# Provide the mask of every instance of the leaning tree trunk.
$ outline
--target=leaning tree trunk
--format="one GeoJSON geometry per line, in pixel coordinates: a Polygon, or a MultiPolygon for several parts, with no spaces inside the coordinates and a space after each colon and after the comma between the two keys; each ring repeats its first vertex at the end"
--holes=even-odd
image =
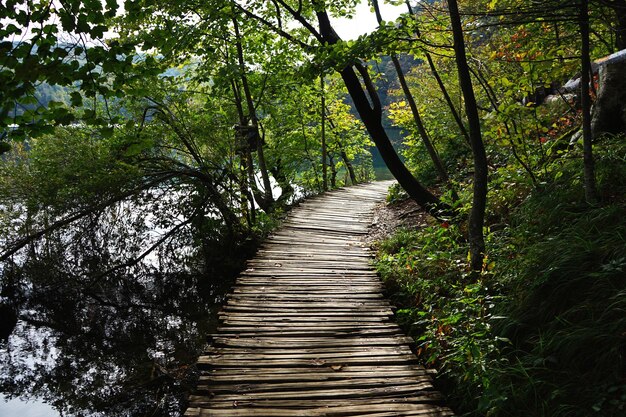
{"type": "Polygon", "coordinates": [[[354,168],[347,154],[340,145],[340,155],[348,171],[349,177],[351,181],[352,185],[358,184],[357,183],[357,179],[355,173],[354,168]]]}
{"type": "Polygon", "coordinates": [[[409,88],[405,78],[399,61],[396,55],[392,55],[391,58],[397,73],[403,92],[411,110],[416,127],[424,145],[434,165],[440,179],[448,188],[451,192],[454,201],[458,200],[458,196],[440,157],[433,144],[424,125],[415,100],[409,88]]]}
{"type": "MultiPolygon", "coordinates": [[[[382,124],[382,108],[379,97],[371,80],[365,68],[358,62],[351,66],[347,66],[339,71],[360,117],[387,166],[402,188],[422,207],[435,217],[440,219],[454,216],[456,214],[452,208],[442,202],[419,183],[403,163],[396,152],[382,124]],[[361,76],[360,80],[354,68],[356,66],[361,76]],[[367,95],[360,81],[362,80],[367,90],[367,95]]],[[[336,44],[340,39],[332,27],[326,10],[316,11],[321,35],[325,43],[329,45],[336,44]]]]}
{"type": "MultiPolygon", "coordinates": [[[[431,55],[426,49],[424,52],[431,71],[439,87],[451,113],[461,133],[467,144],[470,144],[469,134],[451,98],[435,65],[431,55]]],[[[408,0],[404,1],[407,6],[410,15],[417,19],[413,10],[408,0]]],[[[418,38],[421,38],[421,34],[419,28],[416,26],[415,33],[418,38]]]]}
{"type": "MultiPolygon", "coordinates": [[[[235,14],[232,19],[235,35],[235,43],[242,86],[243,91],[248,110],[249,120],[253,128],[258,132],[259,128],[259,124],[255,106],[253,100],[245,70],[245,63],[239,30],[239,25],[235,14]]],[[[265,212],[271,212],[275,203],[272,192],[272,188],[265,160],[263,148],[263,140],[258,139],[256,145],[258,163],[264,190],[260,192],[251,178],[251,185],[258,204],[265,212]]],[[[249,170],[253,168],[252,161],[252,156],[250,152],[250,161],[249,170]]],[[[242,125],[246,120],[241,120],[242,125]]]]}
{"type": "Polygon", "coordinates": [[[470,263],[473,271],[481,271],[485,250],[483,231],[487,194],[488,178],[488,171],[487,158],[481,133],[480,120],[465,49],[462,26],[457,1],[449,0],[448,4],[454,41],[454,48],[460,85],[464,97],[466,114],[468,118],[469,132],[472,149],[474,164],[473,200],[469,220],[470,263]]]}
{"type": "MultiPolygon", "coordinates": [[[[417,130],[439,176],[440,180],[451,188],[450,180],[446,170],[426,130],[413,95],[407,83],[399,60],[396,54],[392,54],[390,57],[396,71],[398,79],[405,97],[409,105],[417,130]]],[[[372,0],[372,4],[374,9],[378,24],[382,24],[383,20],[380,12],[379,5],[377,0],[372,0]]]]}

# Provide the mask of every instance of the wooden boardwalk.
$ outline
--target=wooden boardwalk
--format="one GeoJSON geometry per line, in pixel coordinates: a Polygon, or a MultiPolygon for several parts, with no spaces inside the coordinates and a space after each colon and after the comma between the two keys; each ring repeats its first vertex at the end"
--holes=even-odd
{"type": "Polygon", "coordinates": [[[366,416],[370,417],[397,416],[452,416],[450,410],[442,406],[440,395],[433,389],[429,375],[417,362],[408,345],[410,341],[393,321],[390,305],[382,296],[379,278],[370,266],[370,252],[361,239],[367,233],[374,205],[383,200],[389,182],[358,186],[330,192],[305,202],[293,211],[280,229],[268,239],[240,277],[221,314],[221,324],[206,353],[198,359],[201,374],[197,390],[191,397],[186,416],[256,416],[279,417],[312,416],[366,416]]]}

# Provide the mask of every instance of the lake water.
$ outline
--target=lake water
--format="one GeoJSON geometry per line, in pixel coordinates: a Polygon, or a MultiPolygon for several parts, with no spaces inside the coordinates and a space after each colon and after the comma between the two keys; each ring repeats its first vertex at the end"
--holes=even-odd
{"type": "Polygon", "coordinates": [[[5,397],[0,395],[0,417],[60,417],[60,413],[54,410],[51,406],[39,401],[26,401],[18,399],[7,401],[5,397]]]}
{"type": "Polygon", "coordinates": [[[0,342],[0,417],[104,416],[108,417],[131,416],[171,417],[180,415],[185,406],[186,394],[194,387],[197,377],[194,364],[206,343],[206,335],[215,328],[219,306],[254,242],[242,247],[223,240],[213,228],[215,220],[208,216],[206,225],[181,229],[140,262],[128,264],[128,260],[143,253],[184,218],[184,204],[155,195],[143,212],[135,206],[119,206],[76,222],[73,227],[39,242],[0,267],[0,303],[10,306],[18,312],[19,320],[8,339],[0,342]]]}

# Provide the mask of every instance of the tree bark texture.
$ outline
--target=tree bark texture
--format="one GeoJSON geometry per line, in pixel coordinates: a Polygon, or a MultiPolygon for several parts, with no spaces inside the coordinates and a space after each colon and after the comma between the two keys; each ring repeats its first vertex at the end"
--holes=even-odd
{"type": "MultiPolygon", "coordinates": [[[[266,212],[271,212],[273,209],[274,202],[271,183],[265,160],[263,148],[263,140],[257,140],[256,148],[260,174],[263,185],[263,192],[259,191],[253,178],[249,179],[257,202],[262,209],[266,212]]],[[[258,131],[259,125],[255,107],[245,71],[245,62],[240,37],[238,21],[235,15],[232,19],[235,33],[237,55],[243,92],[248,109],[249,121],[254,129],[258,131]]],[[[253,169],[252,156],[249,152],[249,161],[248,172],[253,169]]],[[[247,124],[245,120],[241,120],[241,124],[247,124]]]]}
{"type": "Polygon", "coordinates": [[[591,69],[590,50],[589,27],[589,19],[588,0],[581,0],[579,20],[579,26],[581,37],[581,102],[583,121],[582,125],[583,137],[584,182],[585,198],[588,203],[595,203],[597,200],[594,163],[592,144],[593,140],[592,134],[591,113],[590,79],[591,69]]]}
{"type": "Polygon", "coordinates": [[[347,153],[343,150],[340,151],[340,156],[341,156],[348,171],[349,175],[352,185],[358,184],[357,183],[357,179],[355,173],[354,168],[351,162],[348,157],[347,153]]]}
{"type": "MultiPolygon", "coordinates": [[[[402,188],[422,207],[435,217],[440,219],[450,217],[454,217],[455,213],[448,205],[444,204],[417,181],[398,156],[382,124],[382,109],[378,95],[373,84],[367,75],[366,70],[362,69],[361,76],[367,90],[367,95],[353,66],[345,66],[340,73],[348,91],[352,98],[358,113],[387,166],[402,188]]],[[[328,46],[336,43],[341,40],[332,27],[327,13],[323,10],[317,12],[321,35],[328,46]]]]}

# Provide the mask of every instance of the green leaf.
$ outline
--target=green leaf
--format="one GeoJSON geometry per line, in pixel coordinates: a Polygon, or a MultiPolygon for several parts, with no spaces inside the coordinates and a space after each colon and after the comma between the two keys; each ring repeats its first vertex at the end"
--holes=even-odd
{"type": "Polygon", "coordinates": [[[109,138],[113,136],[114,132],[114,128],[111,126],[100,127],[100,134],[101,134],[103,138],[109,138]]]}
{"type": "Polygon", "coordinates": [[[8,152],[11,150],[11,146],[9,143],[5,142],[0,142],[0,155],[4,153],[8,152]]]}
{"type": "Polygon", "coordinates": [[[78,92],[73,92],[70,94],[71,104],[71,105],[75,107],[79,107],[82,106],[83,102],[83,100],[82,95],[78,92]]]}

